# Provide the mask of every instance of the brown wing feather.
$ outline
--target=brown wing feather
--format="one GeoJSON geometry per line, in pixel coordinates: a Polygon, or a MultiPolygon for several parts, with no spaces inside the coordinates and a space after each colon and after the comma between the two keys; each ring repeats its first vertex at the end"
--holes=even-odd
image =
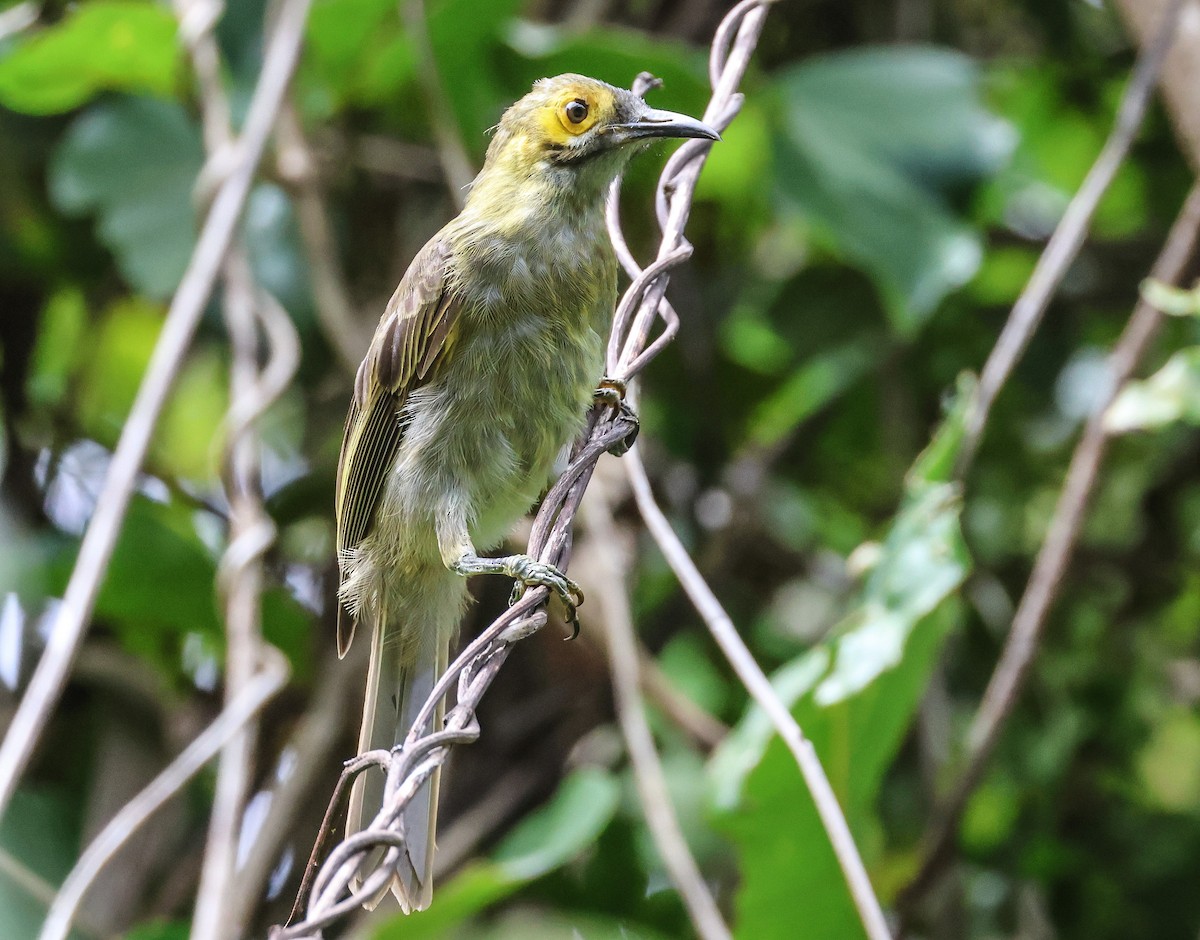
{"type": "MultiPolygon", "coordinates": [[[[435,238],[418,254],[390,300],[356,378],[354,396],[348,413],[339,462],[335,494],[339,569],[344,578],[346,558],[369,533],[389,469],[406,430],[399,413],[410,391],[424,382],[450,346],[459,306],[446,284],[450,258],[447,242],[435,238]]],[[[354,634],[354,619],[338,605],[338,652],[345,655],[354,634]]]]}

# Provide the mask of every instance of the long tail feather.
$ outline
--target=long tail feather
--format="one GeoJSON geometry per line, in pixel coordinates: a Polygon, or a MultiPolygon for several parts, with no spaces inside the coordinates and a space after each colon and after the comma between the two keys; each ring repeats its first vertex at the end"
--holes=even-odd
{"type": "MultiPolygon", "coordinates": [[[[383,625],[376,624],[372,632],[372,645],[359,750],[389,749],[404,740],[448,662],[448,640],[443,630],[427,631],[414,650],[405,650],[388,641],[383,625]]],[[[427,908],[432,896],[432,877],[440,771],[436,769],[405,808],[403,819],[407,852],[390,887],[405,913],[427,908]]],[[[385,782],[382,774],[369,770],[360,776],[351,797],[347,829],[348,835],[368,827],[382,806],[385,782]]],[[[423,731],[440,726],[444,714],[441,706],[423,731]]],[[[379,855],[369,857],[363,871],[369,871],[378,860],[379,855]]],[[[369,906],[375,906],[386,891],[369,906]]]]}

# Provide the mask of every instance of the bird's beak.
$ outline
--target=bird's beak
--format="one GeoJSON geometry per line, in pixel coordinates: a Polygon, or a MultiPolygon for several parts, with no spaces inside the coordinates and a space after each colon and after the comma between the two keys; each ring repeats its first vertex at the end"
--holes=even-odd
{"type": "Polygon", "coordinates": [[[636,140],[654,138],[698,138],[721,141],[719,133],[704,123],[689,116],[665,110],[647,109],[640,114],[636,121],[619,126],[625,140],[636,140]]]}

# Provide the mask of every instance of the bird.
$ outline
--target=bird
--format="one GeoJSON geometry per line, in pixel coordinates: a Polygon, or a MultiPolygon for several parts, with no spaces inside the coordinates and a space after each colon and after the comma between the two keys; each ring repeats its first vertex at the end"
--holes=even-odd
{"type": "MultiPolygon", "coordinates": [[[[540,80],[502,115],[461,211],[416,254],[385,309],[355,379],[335,481],[336,539],[339,574],[337,648],[344,657],[358,628],[369,629],[371,646],[359,752],[393,748],[403,742],[448,662],[449,645],[468,601],[467,577],[502,574],[521,586],[543,585],[563,599],[572,615],[583,594],[562,571],[524,555],[486,557],[552,481],[560,457],[581,432],[604,374],[604,342],[617,294],[617,261],[603,221],[606,192],[634,154],[662,137],[720,139],[714,128],[686,115],[652,108],[635,93],[583,75],[566,74],[540,80]]],[[[372,908],[391,889],[405,914],[430,905],[439,779],[436,770],[403,811],[404,848],[391,883],[367,902],[372,908]]],[[[384,775],[373,769],[359,776],[349,803],[347,835],[368,827],[383,802],[384,775]]],[[[420,733],[442,722],[440,707],[420,733]]]]}

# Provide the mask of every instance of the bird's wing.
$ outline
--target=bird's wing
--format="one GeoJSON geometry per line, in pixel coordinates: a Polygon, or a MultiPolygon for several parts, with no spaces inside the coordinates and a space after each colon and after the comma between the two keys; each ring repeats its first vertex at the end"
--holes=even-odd
{"type": "MultiPolygon", "coordinates": [[[[370,531],[388,471],[406,429],[399,413],[409,392],[424,383],[452,344],[459,304],[447,286],[451,252],[445,240],[435,238],[415,257],[387,307],[356,378],[354,394],[345,426],[335,491],[337,549],[340,570],[344,578],[346,558],[370,531]]],[[[353,637],[355,621],[338,605],[338,651],[344,655],[353,637]]]]}

